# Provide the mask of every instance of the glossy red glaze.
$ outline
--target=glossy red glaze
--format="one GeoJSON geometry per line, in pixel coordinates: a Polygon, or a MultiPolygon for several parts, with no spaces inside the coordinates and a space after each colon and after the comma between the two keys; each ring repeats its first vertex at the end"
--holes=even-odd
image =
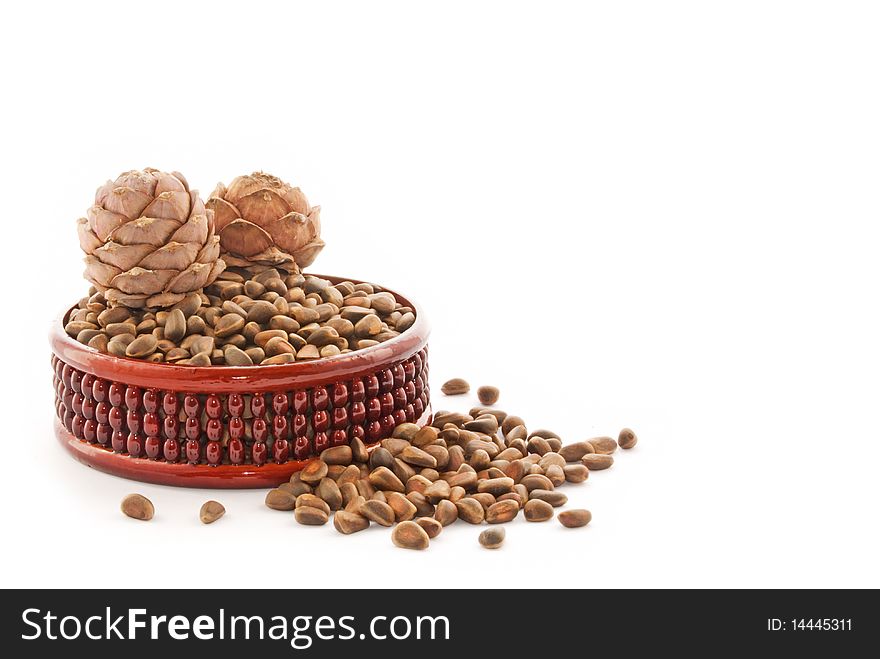
{"type": "MultiPolygon", "coordinates": [[[[430,419],[427,355],[428,325],[421,308],[394,292],[399,302],[416,310],[416,323],[399,337],[367,349],[314,362],[248,367],[192,367],[150,363],[102,354],[65,335],[60,318],[51,334],[58,439],[80,462],[117,475],[155,483],[201,487],[271,487],[283,482],[326,447],[345,444],[355,438],[374,443],[401,422],[427,423],[430,419]]],[[[341,278],[325,277],[336,283],[341,278]]]]}

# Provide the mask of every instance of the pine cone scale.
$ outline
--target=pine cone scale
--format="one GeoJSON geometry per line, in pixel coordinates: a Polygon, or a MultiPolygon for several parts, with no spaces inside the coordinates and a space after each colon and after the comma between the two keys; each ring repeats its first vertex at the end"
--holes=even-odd
{"type": "Polygon", "coordinates": [[[262,228],[266,228],[265,224],[289,212],[290,207],[282,197],[270,190],[260,190],[237,200],[236,205],[242,218],[262,228]]]}
{"type": "Polygon", "coordinates": [[[112,231],[108,237],[110,241],[124,245],[130,245],[142,243],[147,243],[158,248],[170,241],[174,233],[179,228],[179,223],[173,220],[148,217],[142,217],[123,224],[112,231]]]}
{"type": "Polygon", "coordinates": [[[195,260],[199,251],[199,244],[170,242],[150,253],[139,262],[140,267],[150,270],[160,270],[164,269],[182,271],[189,267],[195,260]]]}
{"type": "Polygon", "coordinates": [[[134,267],[114,277],[111,283],[112,287],[117,289],[124,293],[132,295],[149,295],[158,290],[165,290],[168,284],[178,272],[174,270],[149,270],[138,267],[134,267]]]}
{"type": "Polygon", "coordinates": [[[229,224],[235,220],[240,219],[240,215],[235,207],[224,199],[217,197],[212,197],[208,203],[214,202],[211,206],[214,212],[215,226],[215,230],[219,233],[229,224]]]}
{"type": "Polygon", "coordinates": [[[140,214],[151,217],[181,221],[185,220],[190,213],[191,201],[190,195],[185,191],[171,192],[173,191],[166,191],[157,196],[140,214]]]}
{"type": "Polygon", "coordinates": [[[94,254],[101,262],[115,267],[123,271],[134,267],[149,254],[154,250],[150,244],[143,244],[123,245],[113,242],[107,242],[101,247],[95,250],[94,254]]]}
{"type": "Polygon", "coordinates": [[[110,284],[115,277],[122,273],[119,269],[104,263],[94,256],[90,255],[85,258],[86,264],[86,278],[98,287],[106,289],[110,288],[110,284]]]}
{"type": "Polygon", "coordinates": [[[88,219],[84,218],[80,218],[77,222],[77,232],[81,248],[84,252],[89,253],[101,246],[103,243],[95,234],[88,219]]]}
{"type": "Polygon", "coordinates": [[[111,233],[116,229],[129,221],[127,217],[107,210],[97,206],[93,206],[87,213],[89,221],[90,227],[97,237],[103,241],[107,240],[111,233]]]}
{"type": "Polygon", "coordinates": [[[180,273],[166,285],[167,290],[173,293],[186,293],[200,289],[207,285],[209,281],[213,281],[220,272],[213,273],[214,268],[208,263],[193,262],[187,269],[180,273]]]}
{"type": "Polygon", "coordinates": [[[213,237],[213,233],[209,229],[209,221],[207,215],[193,215],[184,223],[177,228],[174,233],[170,236],[169,241],[182,242],[193,242],[201,244],[205,244],[208,239],[213,237]]]}
{"type": "Polygon", "coordinates": [[[147,207],[153,198],[142,192],[126,187],[119,187],[112,190],[104,199],[101,205],[107,210],[130,219],[139,216],[147,207]]]}
{"type": "Polygon", "coordinates": [[[238,218],[232,222],[220,231],[220,244],[222,249],[231,252],[236,252],[245,257],[251,257],[269,248],[272,244],[272,237],[260,227],[246,220],[238,218]]]}

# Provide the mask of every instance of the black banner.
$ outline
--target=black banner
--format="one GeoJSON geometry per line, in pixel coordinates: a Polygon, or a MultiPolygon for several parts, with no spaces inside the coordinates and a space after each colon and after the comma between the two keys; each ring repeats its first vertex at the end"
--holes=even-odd
{"type": "Polygon", "coordinates": [[[4,590],[1,615],[2,645],[17,657],[30,650],[41,654],[84,651],[91,657],[179,656],[192,657],[194,652],[255,653],[260,657],[337,656],[346,652],[381,653],[381,657],[448,657],[450,652],[486,652],[520,656],[554,656],[598,651],[667,653],[770,650],[837,652],[869,647],[878,637],[878,610],[875,591],[809,590],[672,590],[505,590],[488,587],[474,590],[147,590],[136,591],[4,590]]]}

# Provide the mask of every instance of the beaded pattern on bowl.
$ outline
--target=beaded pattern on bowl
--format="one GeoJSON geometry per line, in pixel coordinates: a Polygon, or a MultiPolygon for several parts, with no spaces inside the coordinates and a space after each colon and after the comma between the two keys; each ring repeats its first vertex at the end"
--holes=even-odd
{"type": "Polygon", "coordinates": [[[220,394],[148,389],[100,378],[74,368],[53,354],[52,361],[56,413],[62,425],[78,439],[132,457],[187,464],[260,466],[270,460],[277,463],[312,458],[328,447],[346,444],[356,437],[369,444],[389,435],[397,424],[419,420],[429,403],[427,347],[408,358],[367,376],[324,386],[297,390],[220,394]]]}

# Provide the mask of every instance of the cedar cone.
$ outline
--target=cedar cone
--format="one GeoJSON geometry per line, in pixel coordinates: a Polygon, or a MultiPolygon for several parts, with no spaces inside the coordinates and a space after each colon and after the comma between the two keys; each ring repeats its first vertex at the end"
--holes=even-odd
{"type": "Polygon", "coordinates": [[[238,176],[227,187],[220,183],[208,199],[206,207],[214,212],[217,231],[219,235],[223,258],[229,265],[257,270],[276,266],[293,273],[311,264],[325,244],[320,238],[320,206],[311,207],[301,189],[293,187],[274,176],[257,171],[249,176],[238,176]]]}
{"type": "Polygon", "coordinates": [[[85,277],[103,292],[108,304],[139,308],[168,307],[182,300],[188,292],[197,292],[214,281],[227,265],[219,257],[219,237],[215,235],[213,212],[207,209],[195,190],[190,190],[186,179],[178,172],[168,173],[148,168],[123,173],[114,181],[109,181],[97,190],[94,205],[89,210],[86,218],[79,218],[77,227],[81,246],[86,255],[85,277]]]}

